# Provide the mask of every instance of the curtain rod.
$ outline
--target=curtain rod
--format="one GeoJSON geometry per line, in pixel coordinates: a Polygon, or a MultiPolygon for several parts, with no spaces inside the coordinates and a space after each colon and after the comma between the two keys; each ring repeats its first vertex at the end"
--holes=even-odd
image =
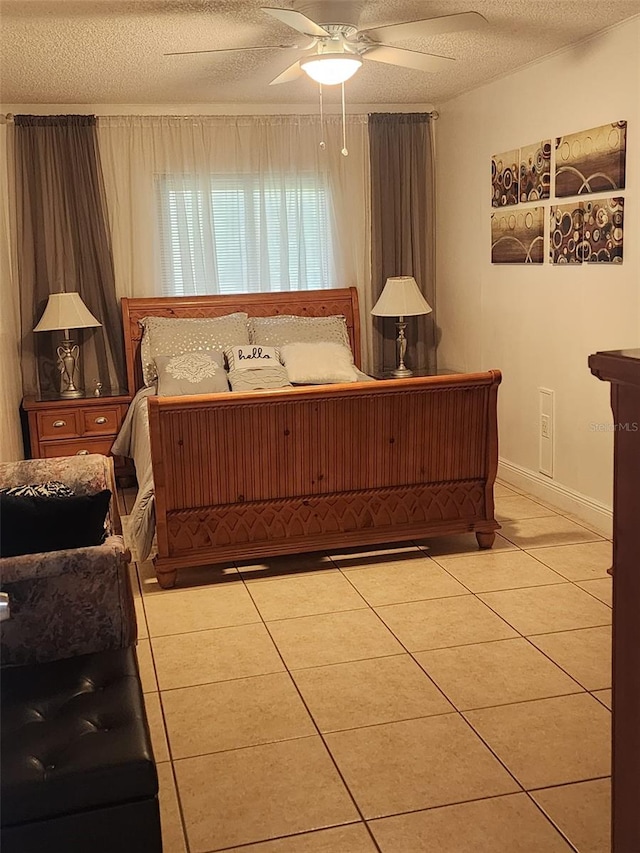
{"type": "MultiPolygon", "coordinates": [[[[14,124],[14,113],[8,113],[6,114],[0,114],[0,124],[14,124]]],[[[433,110],[425,114],[433,120],[439,119],[439,113],[437,110],[433,110]]]]}

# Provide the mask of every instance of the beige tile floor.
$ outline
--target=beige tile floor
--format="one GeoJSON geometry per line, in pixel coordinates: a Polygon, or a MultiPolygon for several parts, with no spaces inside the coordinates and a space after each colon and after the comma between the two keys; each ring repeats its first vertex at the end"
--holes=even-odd
{"type": "MultiPolygon", "coordinates": [[[[161,818],[166,853],[423,853],[609,853],[610,704],[611,542],[505,483],[496,485],[496,514],[503,527],[491,552],[478,552],[472,534],[359,551],[280,558],[253,565],[242,564],[184,571],[173,591],[159,589],[150,563],[131,569],[139,631],[138,655],[160,782],[161,818]]],[[[132,508],[132,492],[122,494],[126,509],[132,508]]]]}

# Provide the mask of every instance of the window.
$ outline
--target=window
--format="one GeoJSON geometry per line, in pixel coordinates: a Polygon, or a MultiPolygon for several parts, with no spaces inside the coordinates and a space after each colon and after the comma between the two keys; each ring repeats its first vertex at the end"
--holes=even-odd
{"type": "Polygon", "coordinates": [[[157,179],[158,218],[161,259],[162,291],[164,295],[198,295],[221,293],[316,289],[335,286],[329,203],[329,189],[323,177],[311,172],[302,176],[248,174],[203,176],[165,175],[157,179]]]}

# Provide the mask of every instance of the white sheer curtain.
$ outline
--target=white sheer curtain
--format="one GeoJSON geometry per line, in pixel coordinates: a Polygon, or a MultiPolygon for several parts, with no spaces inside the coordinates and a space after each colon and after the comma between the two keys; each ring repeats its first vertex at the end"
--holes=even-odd
{"type": "Polygon", "coordinates": [[[23,447],[19,416],[19,409],[22,393],[22,385],[20,363],[20,316],[18,287],[13,274],[13,243],[11,238],[14,228],[9,205],[8,143],[8,127],[3,123],[0,127],[0,303],[1,307],[0,342],[0,463],[23,459],[23,447]]]}
{"type": "Polygon", "coordinates": [[[370,194],[367,116],[355,116],[347,118],[348,157],[343,157],[340,118],[326,116],[323,127],[315,116],[119,116],[98,118],[98,135],[111,225],[117,292],[119,296],[154,296],[168,293],[190,293],[356,286],[360,294],[364,366],[371,365],[371,322],[366,310],[370,299],[370,194]]]}

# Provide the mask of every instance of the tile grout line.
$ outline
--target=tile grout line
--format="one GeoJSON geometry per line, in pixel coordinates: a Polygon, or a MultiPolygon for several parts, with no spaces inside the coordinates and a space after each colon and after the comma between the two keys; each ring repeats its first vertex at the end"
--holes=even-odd
{"type": "MultiPolygon", "coordinates": [[[[182,800],[180,793],[173,756],[173,751],[166,721],[163,701],[156,667],[155,656],[150,634],[148,638],[150,651],[151,661],[156,685],[158,689],[158,699],[160,707],[165,739],[167,744],[167,749],[178,810],[183,839],[187,853],[190,853],[190,843],[188,837],[186,822],[182,800]]],[[[141,582],[138,563],[136,565],[139,583],[141,582]]],[[[146,609],[144,609],[145,617],[146,622],[146,609]]]]}
{"type": "MultiPolygon", "coordinates": [[[[598,601],[608,607],[612,610],[612,605],[600,598],[596,595],[588,590],[580,586],[580,583],[584,583],[586,581],[581,581],[579,582],[574,582],[575,585],[584,592],[591,596],[594,600],[598,601]]],[[[600,579],[591,579],[594,580],[607,580],[604,578],[600,579]]]]}
{"type": "MultiPolygon", "coordinates": [[[[271,640],[275,649],[283,664],[292,684],[312,723],[337,774],[347,792],[350,799],[369,835],[377,853],[382,853],[368,825],[352,791],[342,773],[312,713],[305,700],[295,679],[270,630],[267,621],[266,623],[263,618],[262,622],[271,640]]],[[[260,612],[257,604],[251,593],[250,587],[243,578],[243,582],[248,593],[256,609],[260,612]]]]}
{"type": "MultiPolygon", "coordinates": [[[[170,759],[171,771],[179,814],[183,840],[186,848],[186,853],[191,853],[191,847],[187,831],[186,820],[184,812],[184,808],[178,784],[176,769],[174,761],[171,757],[170,759]]],[[[171,755],[168,734],[167,732],[167,741],[169,748],[169,754],[171,755]]],[[[162,703],[160,699],[161,707],[162,703]]]]}
{"type": "MultiPolygon", "coordinates": [[[[592,690],[588,688],[575,676],[570,673],[560,664],[556,661],[543,649],[539,648],[536,644],[532,642],[531,637],[540,636],[548,636],[548,634],[541,634],[539,635],[530,635],[526,638],[530,643],[534,647],[553,663],[557,667],[563,671],[570,678],[583,688],[583,690],[590,694],[592,693],[592,690]]],[[[552,633],[572,633],[578,630],[593,630],[590,628],[585,628],[583,629],[574,629],[574,631],[569,630],[562,632],[549,632],[552,633]]],[[[611,689],[606,687],[604,688],[594,688],[598,690],[603,689],[611,689]]],[[[596,627],[609,627],[607,626],[593,626],[596,627]]]]}
{"type": "Polygon", "coordinates": [[[610,773],[606,775],[594,776],[588,778],[575,781],[566,782],[549,785],[528,789],[527,792],[533,794],[542,791],[552,790],[558,788],[571,787],[569,786],[591,782],[609,780],[611,779],[610,773]]]}
{"type": "MultiPolygon", "coordinates": [[[[608,627],[610,623],[603,625],[591,625],[578,628],[571,628],[552,631],[541,632],[536,634],[523,634],[504,617],[496,611],[490,604],[479,599],[484,604],[488,607],[500,618],[506,622],[518,633],[520,637],[528,642],[535,649],[540,652],[552,662],[556,666],[581,687],[581,683],[542,650],[531,641],[530,637],[543,636],[560,633],[570,633],[580,630],[587,630],[600,627],[608,627]]],[[[585,688],[583,687],[583,692],[590,692],[585,688]]],[[[573,694],[563,694],[566,695],[575,695],[573,694]]]]}
{"type": "MultiPolygon", "coordinates": [[[[581,853],[577,846],[575,845],[556,822],[544,810],[531,794],[529,791],[525,791],[526,796],[528,797],[530,801],[538,811],[566,842],[574,853],[581,853]]],[[[566,783],[569,784],[576,784],[574,783],[566,783]]]]}
{"type": "Polygon", "coordinates": [[[595,695],[595,693],[603,691],[608,690],[612,691],[612,688],[598,688],[597,690],[593,690],[589,691],[590,695],[604,706],[603,707],[610,712],[612,711],[612,708],[607,705],[601,698],[595,695]]]}
{"type": "MultiPolygon", "coordinates": [[[[269,844],[275,841],[285,841],[307,835],[312,835],[327,830],[338,829],[350,826],[358,826],[362,824],[368,829],[365,821],[352,821],[347,823],[334,825],[312,830],[305,830],[288,835],[274,837],[262,842],[257,842],[259,844],[269,844]]],[[[238,845],[233,845],[232,847],[214,848],[206,851],[206,853],[226,853],[226,851],[231,851],[247,849],[255,845],[256,842],[248,842],[238,845]]],[[[379,849],[376,844],[376,849],[379,853],[379,849]]]]}
{"type": "MultiPolygon", "coordinates": [[[[591,777],[588,779],[582,779],[559,783],[556,785],[551,785],[528,789],[511,774],[510,774],[521,787],[524,793],[530,798],[546,819],[567,841],[576,853],[581,853],[565,835],[563,831],[556,825],[550,816],[546,814],[531,796],[531,792],[559,787],[565,787],[570,785],[579,784],[586,781],[594,781],[595,779],[610,778],[609,776],[599,777],[591,777]]],[[[464,718],[478,736],[497,759],[510,772],[475,727],[472,722],[464,718]]],[[[532,700],[530,701],[546,701],[545,700],[532,700]]],[[[562,698],[560,697],[549,697],[552,698],[562,698]]],[[[579,694],[569,694],[572,695],[581,695],[579,694]]],[[[516,705],[521,703],[512,703],[516,705]]]]}
{"type": "Polygon", "coordinates": [[[560,634],[578,632],[576,631],[593,630],[599,628],[611,628],[612,624],[610,620],[609,622],[572,628],[567,628],[550,631],[546,631],[523,635],[525,639],[541,636],[548,636],[552,634],[560,634]]]}
{"type": "MultiPolygon", "coordinates": [[[[580,627],[541,632],[534,634],[524,634],[504,616],[497,611],[490,603],[483,600],[480,596],[494,594],[492,593],[481,593],[475,594],[479,601],[486,606],[498,617],[508,625],[522,637],[527,640],[529,636],[541,636],[545,634],[556,633],[560,633],[564,631],[578,630],[595,627],[605,627],[601,624],[595,625],[585,625],[580,627]]],[[[542,587],[524,587],[521,589],[538,589],[542,587]]],[[[563,586],[566,584],[554,584],[551,586],[563,586]]],[[[576,586],[571,581],[567,583],[576,586]]],[[[518,590],[505,590],[505,592],[512,591],[518,590]]],[[[608,622],[607,625],[612,623],[608,622]]],[[[500,591],[495,591],[499,593],[500,591]]]]}
{"type": "MultiPolygon", "coordinates": [[[[291,674],[305,670],[323,668],[344,663],[355,663],[370,660],[380,660],[392,657],[402,656],[400,652],[396,654],[381,655],[371,658],[360,658],[350,661],[342,661],[335,664],[331,663],[310,667],[303,667],[290,670],[288,668],[258,673],[251,675],[236,676],[228,678],[223,678],[212,681],[205,681],[192,684],[170,687],[157,691],[147,691],[154,692],[170,693],[179,690],[188,690],[215,684],[228,684],[239,681],[255,678],[259,678],[281,674],[284,672],[291,674]]],[[[274,640],[269,632],[269,639],[274,640]]]]}
{"type": "MultiPolygon", "coordinates": [[[[524,497],[544,507],[549,509],[556,515],[558,515],[575,524],[606,541],[612,541],[602,533],[586,526],[586,524],[580,521],[577,521],[575,517],[559,507],[545,503],[541,503],[542,499],[536,497],[527,492],[522,492],[515,495],[519,497],[524,497]]],[[[501,484],[508,488],[515,488],[506,484],[501,484]]],[[[569,544],[583,544],[581,543],[566,543],[569,544]]],[[[504,496],[508,499],[511,496],[504,496]]]]}
{"type": "Polygon", "coordinates": [[[605,579],[611,576],[606,573],[597,577],[577,578],[568,578],[559,570],[552,567],[547,564],[538,556],[536,552],[558,547],[563,548],[575,547],[576,545],[587,546],[591,546],[598,543],[592,542],[585,542],[581,543],[576,543],[551,546],[546,546],[539,548],[534,548],[529,550],[521,549],[526,553],[542,565],[564,578],[568,582],[576,583],[590,580],[605,579]]]}

